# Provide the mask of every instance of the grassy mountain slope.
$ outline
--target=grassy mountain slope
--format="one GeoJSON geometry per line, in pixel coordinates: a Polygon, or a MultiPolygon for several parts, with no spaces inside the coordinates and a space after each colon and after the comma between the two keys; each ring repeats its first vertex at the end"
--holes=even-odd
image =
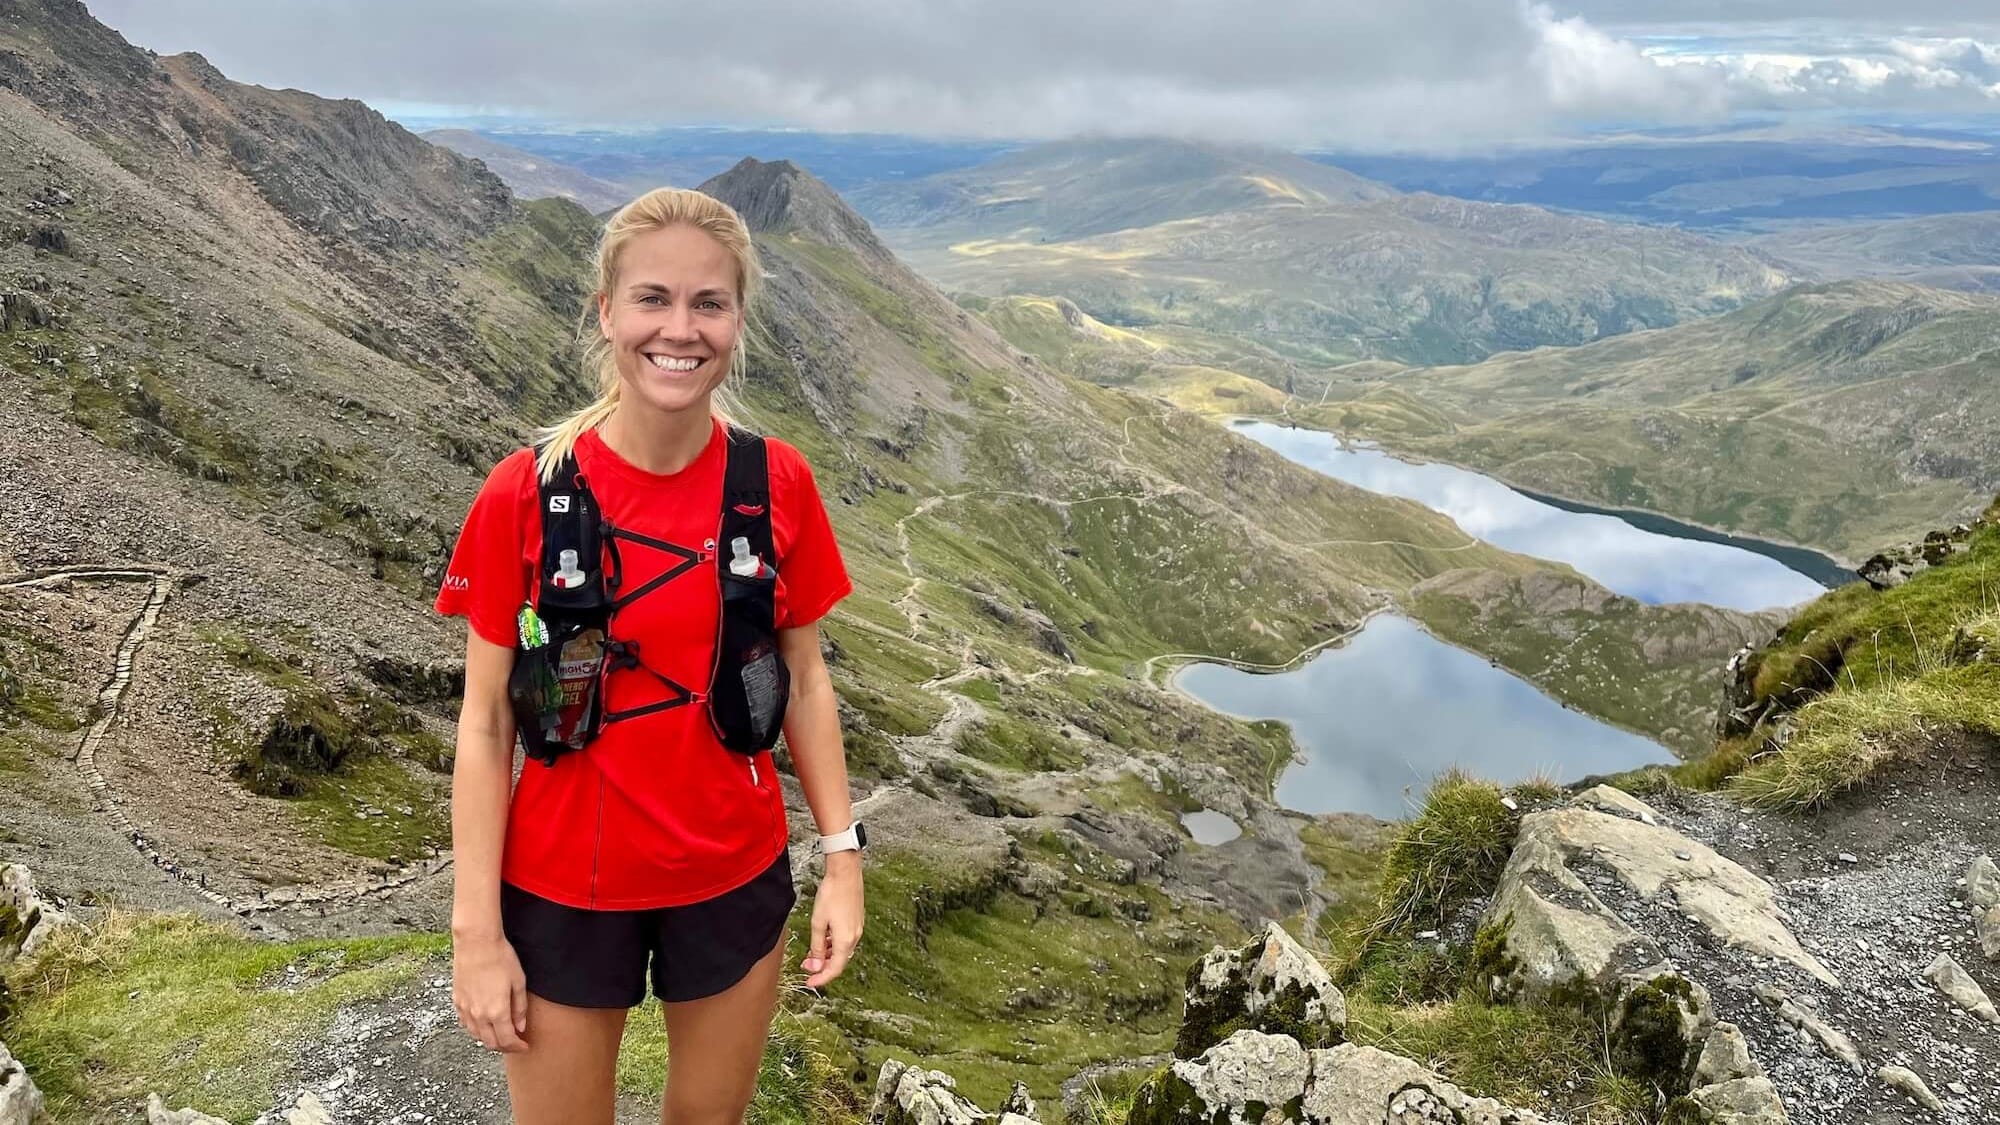
{"type": "Polygon", "coordinates": [[[483,163],[504,181],[517,198],[528,200],[557,197],[569,199],[595,214],[623,205],[634,193],[577,169],[514,147],[467,129],[437,129],[424,132],[423,139],[483,163]]]}
{"type": "Polygon", "coordinates": [[[862,187],[851,194],[855,207],[879,228],[922,227],[934,238],[1001,238],[1024,242],[1062,242],[1097,234],[1249,208],[1310,206],[1388,198],[1396,192],[1345,171],[1275,150],[1159,139],[1092,139],[1047,143],[1004,155],[973,168],[941,173],[910,182],[883,182],[862,187]]]}
{"type": "Polygon", "coordinates": [[[1888,277],[1933,286],[1980,291],[2000,290],[2000,210],[1869,222],[1806,226],[1761,236],[1751,244],[1773,257],[1827,277],[1888,277]]]}
{"type": "MultiPolygon", "coordinates": [[[[1788,279],[1782,271],[1744,250],[1680,232],[1560,215],[1530,207],[1474,203],[1434,196],[1260,200],[1222,208],[1186,208],[1150,221],[1097,232],[1090,203],[1064,198],[1038,204],[1055,217],[1024,228],[1001,215],[981,215],[954,202],[961,193],[1007,196],[1010,180],[1000,162],[953,174],[944,199],[923,206],[923,181],[900,188],[907,208],[877,213],[887,238],[919,270],[949,288],[985,296],[1059,294],[1099,320],[1143,331],[1174,329],[1249,341],[1309,365],[1382,357],[1411,362],[1463,362],[1509,348],[1578,343],[1718,312],[1772,292],[1788,279]]],[[[1115,199],[1132,159],[1120,153],[1094,153],[1086,164],[1073,148],[1064,151],[1091,174],[1078,182],[1115,199]]],[[[1202,191],[1209,182],[1164,161],[1140,163],[1158,193],[1202,191]]]]}

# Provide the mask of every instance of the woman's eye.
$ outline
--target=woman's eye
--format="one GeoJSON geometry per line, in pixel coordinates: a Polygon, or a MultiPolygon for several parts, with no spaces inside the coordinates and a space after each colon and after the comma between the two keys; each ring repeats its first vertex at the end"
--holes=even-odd
{"type": "Polygon", "coordinates": [[[713,309],[720,309],[723,307],[720,302],[710,299],[706,299],[699,303],[701,307],[713,309]]]}
{"type": "Polygon", "coordinates": [[[658,294],[644,294],[639,299],[640,303],[663,303],[663,299],[658,294]]]}

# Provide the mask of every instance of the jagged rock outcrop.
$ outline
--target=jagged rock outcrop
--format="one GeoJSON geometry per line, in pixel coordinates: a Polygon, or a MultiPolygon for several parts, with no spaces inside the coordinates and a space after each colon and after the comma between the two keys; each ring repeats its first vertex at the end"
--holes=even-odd
{"type": "Polygon", "coordinates": [[[1858,570],[1859,575],[1877,590],[1886,590],[1902,584],[1918,573],[1943,563],[1954,555],[1969,549],[1973,533],[1986,522],[1983,517],[1968,524],[1960,524],[1948,529],[1930,532],[1921,542],[1894,547],[1870,557],[1858,570]]]}
{"type": "Polygon", "coordinates": [[[1237,950],[1213,949],[1189,970],[1186,982],[1185,1013],[1175,1048],[1177,1058],[1192,1059],[1242,1028],[1288,1036],[1310,1049],[1341,1043],[1346,1022],[1346,1000],[1321,965],[1274,922],[1261,935],[1237,950]]]}
{"type": "Polygon", "coordinates": [[[1291,1038],[1242,1029],[1193,1060],[1177,1060],[1136,1094],[1128,1125],[1276,1125],[1281,1121],[1311,1125],[1380,1125],[1385,1122],[1467,1125],[1534,1125],[1546,1119],[1487,1098],[1474,1097],[1414,1061],[1374,1048],[1349,1043],[1308,1052],[1291,1038]]]}
{"type": "Polygon", "coordinates": [[[1128,1125],[1258,1125],[1275,1111],[1275,1120],[1299,1121],[1311,1071],[1307,1050],[1292,1036],[1242,1029],[1190,1059],[1177,1059],[1164,1071],[1150,1080],[1136,1093],[1128,1125]]]}
{"type": "Polygon", "coordinates": [[[1515,848],[1484,919],[1485,924],[1504,928],[1505,968],[1513,986],[1535,994],[1578,983],[1603,989],[1622,977],[1663,961],[1657,944],[1628,925],[1579,874],[1579,868],[1647,901],[1670,901],[1676,911],[1702,925],[1720,942],[1792,964],[1831,987],[1839,980],[1798,943],[1780,917],[1771,886],[1700,842],[1661,825],[1656,811],[1626,793],[1614,799],[1594,791],[1588,802],[1524,816],[1515,848]]]}
{"type": "Polygon", "coordinates": [[[869,1125],[973,1125],[990,1122],[994,1125],[1036,1125],[1034,1117],[1019,1112],[1021,1106],[1032,1112],[1033,1102],[1019,1082],[999,1115],[989,1113],[957,1092],[954,1079],[942,1072],[915,1067],[893,1059],[883,1062],[868,1115],[869,1125]]]}
{"type": "Polygon", "coordinates": [[[29,869],[21,864],[0,865],[0,967],[18,956],[32,955],[53,933],[72,923],[68,914],[37,892],[29,869]]]}
{"type": "Polygon", "coordinates": [[[0,1043],[0,1125],[39,1125],[46,1120],[43,1096],[22,1064],[13,1056],[4,1043],[0,1043]]]}

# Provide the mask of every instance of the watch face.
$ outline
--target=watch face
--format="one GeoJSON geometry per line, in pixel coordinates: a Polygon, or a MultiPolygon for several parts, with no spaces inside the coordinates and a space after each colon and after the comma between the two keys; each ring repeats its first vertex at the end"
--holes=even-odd
{"type": "Polygon", "coordinates": [[[856,839],[857,844],[861,847],[865,848],[868,842],[866,828],[857,821],[854,826],[856,839]]]}

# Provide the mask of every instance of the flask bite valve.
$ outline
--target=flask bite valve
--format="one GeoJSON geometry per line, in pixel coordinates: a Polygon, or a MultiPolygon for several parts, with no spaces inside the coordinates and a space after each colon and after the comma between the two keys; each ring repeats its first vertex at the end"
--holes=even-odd
{"type": "Polygon", "coordinates": [[[559,568],[553,577],[556,586],[563,589],[572,589],[582,585],[587,576],[578,566],[578,552],[573,549],[563,549],[559,555],[559,568]]]}
{"type": "Polygon", "coordinates": [[[739,536],[731,540],[732,557],[729,564],[730,573],[739,577],[754,577],[759,574],[762,566],[761,561],[751,553],[747,537],[739,536]]]}

